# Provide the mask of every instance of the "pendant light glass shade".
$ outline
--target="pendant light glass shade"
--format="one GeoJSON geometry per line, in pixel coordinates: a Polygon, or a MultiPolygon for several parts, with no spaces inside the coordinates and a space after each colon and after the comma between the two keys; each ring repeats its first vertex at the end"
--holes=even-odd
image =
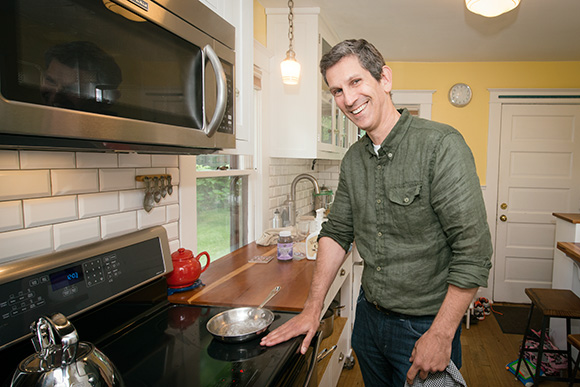
{"type": "Polygon", "coordinates": [[[288,49],[285,60],[281,62],[281,66],[282,80],[284,84],[290,85],[294,85],[298,84],[299,79],[300,75],[301,66],[296,60],[294,51],[288,49]]]}
{"type": "Polygon", "coordinates": [[[299,63],[295,60],[295,53],[293,49],[293,20],[294,16],[293,11],[293,7],[294,5],[293,0],[288,1],[289,12],[288,16],[289,26],[288,36],[289,40],[289,48],[286,54],[286,58],[281,63],[281,68],[282,80],[284,84],[290,85],[294,85],[298,84],[299,80],[301,67],[299,63]]]}
{"type": "Polygon", "coordinates": [[[519,4],[521,0],[465,0],[467,9],[474,13],[487,17],[495,17],[512,10],[516,8],[519,4]]]}

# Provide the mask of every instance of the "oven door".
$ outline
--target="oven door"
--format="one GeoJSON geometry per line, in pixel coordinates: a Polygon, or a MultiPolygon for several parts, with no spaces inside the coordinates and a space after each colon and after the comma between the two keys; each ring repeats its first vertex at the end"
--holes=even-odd
{"type": "Polygon", "coordinates": [[[100,142],[98,147],[143,151],[143,144],[214,149],[234,146],[234,51],[156,3],[143,1],[112,0],[4,0],[0,6],[0,92],[0,114],[3,118],[0,133],[12,135],[11,140],[0,142],[9,145],[16,136],[27,135],[68,140],[90,140],[100,142]],[[132,150],[131,144],[141,145],[132,150]]]}

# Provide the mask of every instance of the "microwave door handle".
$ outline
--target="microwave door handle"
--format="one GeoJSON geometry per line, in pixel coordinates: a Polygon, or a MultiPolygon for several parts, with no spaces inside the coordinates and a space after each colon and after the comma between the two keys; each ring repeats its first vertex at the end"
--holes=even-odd
{"type": "MultiPolygon", "coordinates": [[[[204,132],[208,137],[212,137],[215,133],[220,125],[226,110],[227,100],[227,85],[225,73],[218,56],[217,55],[210,45],[206,45],[203,50],[206,57],[211,63],[215,73],[217,85],[217,98],[215,111],[210,123],[204,122],[204,132]]],[[[204,85],[204,91],[205,89],[205,83],[204,85]]]]}

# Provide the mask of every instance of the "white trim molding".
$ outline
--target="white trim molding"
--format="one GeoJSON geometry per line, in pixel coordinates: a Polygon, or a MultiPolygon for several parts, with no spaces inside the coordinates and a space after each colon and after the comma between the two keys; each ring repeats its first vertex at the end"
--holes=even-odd
{"type": "Polygon", "coordinates": [[[394,105],[407,107],[411,106],[419,108],[419,117],[427,119],[431,119],[431,112],[433,103],[432,98],[436,90],[393,90],[392,93],[393,97],[392,98],[394,105]]]}

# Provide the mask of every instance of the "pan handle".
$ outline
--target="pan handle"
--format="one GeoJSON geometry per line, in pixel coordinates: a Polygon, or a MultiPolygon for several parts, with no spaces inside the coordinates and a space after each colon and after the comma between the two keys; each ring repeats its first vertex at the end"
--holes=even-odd
{"type": "Polygon", "coordinates": [[[322,336],[320,331],[318,331],[314,337],[311,343],[311,346],[313,346],[312,356],[311,357],[309,366],[306,379],[304,385],[304,387],[308,387],[314,371],[316,367],[315,366],[317,362],[317,356],[322,336]]]}
{"type": "Polygon", "coordinates": [[[276,286],[269,294],[265,300],[258,306],[259,309],[263,308],[265,304],[271,300],[281,289],[281,287],[280,286],[276,286]]]}

